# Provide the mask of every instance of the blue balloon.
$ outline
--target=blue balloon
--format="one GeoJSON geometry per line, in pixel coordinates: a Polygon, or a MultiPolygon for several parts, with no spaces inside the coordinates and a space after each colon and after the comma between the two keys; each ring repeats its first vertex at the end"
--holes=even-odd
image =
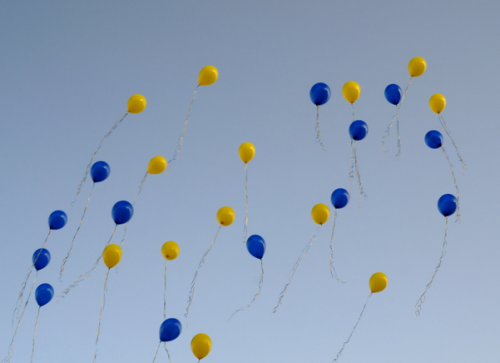
{"type": "Polygon", "coordinates": [[[42,248],[35,251],[32,257],[32,260],[37,271],[41,270],[46,267],[49,263],[51,259],[51,257],[50,252],[46,249],[42,248]]]}
{"type": "Polygon", "coordinates": [[[350,197],[349,192],[343,188],[339,188],[335,190],[334,191],[331,196],[331,202],[333,206],[337,209],[339,209],[343,208],[348,204],[350,197]]]}
{"type": "Polygon", "coordinates": [[[425,136],[425,142],[428,147],[432,149],[436,149],[441,147],[443,143],[443,137],[441,133],[435,130],[430,130],[425,136]]]}
{"type": "Polygon", "coordinates": [[[101,182],[107,179],[110,173],[110,168],[108,164],[103,161],[99,161],[93,164],[90,172],[92,178],[95,183],[100,182],[101,182]]]}
{"type": "Polygon", "coordinates": [[[388,102],[394,105],[398,105],[401,100],[402,95],[402,91],[400,87],[395,84],[391,84],[386,87],[384,94],[388,102]]]}
{"type": "Polygon", "coordinates": [[[53,297],[54,293],[54,291],[51,285],[49,284],[45,283],[38,286],[35,292],[35,297],[38,305],[41,307],[45,305],[50,302],[53,297]]]}
{"type": "Polygon", "coordinates": [[[351,139],[358,141],[363,140],[366,136],[368,132],[368,128],[367,124],[363,121],[359,120],[352,122],[349,128],[349,132],[351,139]]]}
{"type": "Polygon", "coordinates": [[[182,328],[180,321],[174,318],[171,318],[167,319],[161,324],[159,332],[160,341],[165,342],[173,341],[174,340],[181,334],[182,328]]]}
{"type": "Polygon", "coordinates": [[[247,239],[246,246],[249,253],[254,257],[261,260],[264,255],[266,248],[266,244],[264,240],[261,236],[257,235],[252,235],[247,239]]]}
{"type": "Polygon", "coordinates": [[[311,88],[310,93],[310,98],[313,103],[318,106],[325,104],[329,100],[331,93],[329,86],[324,83],[317,83],[311,88]]]}
{"type": "Polygon", "coordinates": [[[455,196],[451,194],[443,194],[438,201],[438,209],[441,214],[446,217],[450,216],[450,215],[454,214],[457,208],[457,200],[455,196]]]}
{"type": "Polygon", "coordinates": [[[67,221],[67,217],[66,213],[60,210],[53,211],[50,215],[48,220],[49,228],[53,230],[57,230],[62,228],[66,225],[67,221]]]}
{"type": "Polygon", "coordinates": [[[122,224],[126,223],[132,218],[134,211],[133,206],[127,201],[119,201],[113,206],[112,211],[112,217],[115,223],[118,224],[122,224]]]}

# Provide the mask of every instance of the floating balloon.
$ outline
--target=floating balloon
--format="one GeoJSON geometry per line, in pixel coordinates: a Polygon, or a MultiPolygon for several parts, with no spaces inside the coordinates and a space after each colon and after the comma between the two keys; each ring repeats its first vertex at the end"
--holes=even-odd
{"type": "Polygon", "coordinates": [[[106,162],[102,161],[98,161],[92,165],[90,173],[91,173],[91,177],[94,183],[101,182],[105,180],[109,177],[110,172],[110,168],[108,164],[106,162]]]}
{"type": "Polygon", "coordinates": [[[58,230],[62,228],[66,225],[67,221],[67,216],[65,212],[58,210],[51,213],[48,220],[49,228],[53,230],[58,230]]]}
{"type": "Polygon", "coordinates": [[[320,203],[320,204],[315,205],[311,211],[311,216],[313,220],[316,224],[322,225],[327,222],[330,213],[329,208],[325,205],[320,203]]]}
{"type": "Polygon", "coordinates": [[[162,156],[154,156],[150,161],[148,167],[147,173],[152,174],[159,174],[166,170],[167,164],[167,163],[166,159],[162,156]]]}
{"type": "Polygon", "coordinates": [[[134,211],[132,204],[127,201],[122,201],[116,202],[112,209],[112,217],[115,224],[120,225],[129,222],[133,215],[134,211]]]}
{"type": "Polygon", "coordinates": [[[51,301],[53,297],[54,293],[54,291],[51,285],[46,283],[45,283],[38,286],[35,292],[35,298],[39,307],[41,307],[45,305],[51,301]]]}
{"type": "Polygon", "coordinates": [[[179,256],[180,250],[179,246],[176,242],[172,241],[167,241],[169,242],[164,243],[161,249],[161,255],[165,258],[164,281],[164,319],[166,319],[166,312],[167,292],[167,262],[174,260],[179,256]]]}
{"type": "Polygon", "coordinates": [[[438,209],[439,211],[443,216],[447,217],[454,214],[457,209],[457,199],[454,195],[450,194],[446,194],[442,196],[441,196],[439,200],[438,201],[438,209]]]}
{"type": "Polygon", "coordinates": [[[220,208],[217,213],[217,219],[218,223],[222,226],[228,226],[232,224],[235,218],[235,213],[233,209],[230,207],[227,206],[220,208]]]}
{"type": "Polygon", "coordinates": [[[354,106],[354,102],[359,98],[361,91],[359,84],[353,81],[347,81],[349,82],[345,83],[342,89],[342,93],[344,97],[352,106],[352,121],[354,121],[355,113],[354,106]]]}
{"type": "Polygon", "coordinates": [[[172,341],[178,338],[181,333],[182,329],[182,325],[181,325],[180,321],[174,318],[169,318],[164,321],[161,325],[159,331],[159,337],[161,342],[167,342],[172,341]]]}
{"type": "Polygon", "coordinates": [[[205,334],[201,333],[194,336],[191,342],[191,349],[195,357],[199,359],[200,360],[204,358],[210,353],[212,346],[212,342],[209,336],[205,334]]]}
{"type": "Polygon", "coordinates": [[[397,143],[398,151],[395,157],[398,157],[401,153],[401,142],[399,130],[399,115],[398,111],[399,109],[399,105],[402,99],[402,90],[397,84],[391,84],[386,87],[385,92],[385,97],[389,103],[395,105],[395,114],[392,119],[382,139],[382,150],[385,146],[385,140],[389,135],[390,130],[395,120],[396,121],[397,137],[397,143]]]}
{"type": "Polygon", "coordinates": [[[402,97],[402,91],[400,87],[395,84],[391,84],[386,87],[384,94],[387,101],[392,104],[397,106],[399,103],[402,97]]]}
{"type": "Polygon", "coordinates": [[[145,97],[139,94],[135,94],[129,98],[127,105],[128,112],[136,114],[140,113],[144,111],[147,105],[147,101],[146,101],[145,97]]]}
{"type": "Polygon", "coordinates": [[[255,149],[254,145],[248,142],[244,142],[246,143],[241,144],[239,148],[239,155],[241,159],[245,164],[245,182],[246,204],[246,212],[244,229],[244,233],[243,242],[245,242],[247,237],[248,225],[248,174],[247,170],[248,162],[252,160],[255,154],[255,149]]]}
{"type": "Polygon", "coordinates": [[[202,68],[199,74],[199,78],[198,82],[200,86],[206,86],[211,85],[217,81],[218,77],[218,70],[213,66],[209,65],[202,68]]]}
{"type": "Polygon", "coordinates": [[[35,251],[32,257],[32,259],[34,266],[37,271],[44,269],[50,262],[51,258],[50,252],[46,249],[42,248],[35,251]]]}
{"type": "Polygon", "coordinates": [[[410,60],[410,61],[408,65],[408,70],[411,77],[418,77],[422,75],[425,72],[426,68],[426,62],[423,58],[419,57],[415,57],[410,60]]]}
{"type": "Polygon", "coordinates": [[[324,83],[317,83],[310,89],[310,98],[313,103],[317,106],[316,127],[316,140],[322,147],[326,152],[326,149],[321,140],[321,136],[319,124],[319,106],[325,104],[329,100],[331,93],[329,86],[324,83]]]}
{"type": "Polygon", "coordinates": [[[360,199],[358,204],[361,209],[361,197],[366,195],[364,192],[361,182],[360,174],[358,165],[357,161],[356,142],[364,139],[368,133],[368,127],[364,121],[359,120],[352,122],[349,128],[349,132],[351,139],[351,150],[352,148],[351,157],[351,166],[349,174],[349,178],[351,187],[355,175],[356,180],[357,180],[360,197],[360,199]]]}
{"type": "Polygon", "coordinates": [[[332,226],[332,233],[330,241],[330,249],[331,253],[330,258],[330,270],[332,277],[336,279],[340,283],[345,283],[339,279],[335,269],[333,255],[334,255],[333,242],[334,234],[336,225],[337,209],[341,209],[345,207],[348,203],[350,198],[349,192],[343,188],[339,188],[334,190],[331,196],[331,203],[335,209],[332,226]]]}

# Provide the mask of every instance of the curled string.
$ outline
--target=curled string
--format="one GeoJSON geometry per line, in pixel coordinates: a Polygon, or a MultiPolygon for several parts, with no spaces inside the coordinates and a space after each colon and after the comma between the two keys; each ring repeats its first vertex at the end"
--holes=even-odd
{"type": "Polygon", "coordinates": [[[245,243],[247,238],[248,228],[248,175],[247,168],[248,164],[246,162],[245,164],[245,183],[246,203],[246,214],[244,230],[244,234],[243,243],[245,243]]]}
{"type": "Polygon", "coordinates": [[[413,78],[414,77],[410,77],[410,79],[403,94],[399,103],[397,107],[400,108],[403,102],[409,88],[411,82],[413,78]]]}
{"type": "Polygon", "coordinates": [[[95,186],[95,182],[94,182],[91,189],[88,199],[81,218],[79,224],[79,225],[74,235],[71,246],[66,256],[63,260],[60,270],[59,282],[60,281],[62,281],[62,277],[64,269],[66,263],[69,258],[75,243],[76,237],[78,234],[82,224],[85,215],[95,186]]]}
{"type": "Polygon", "coordinates": [[[443,146],[441,148],[448,162],[452,176],[453,178],[457,193],[457,219],[456,221],[460,222],[461,220],[460,207],[460,203],[459,198],[460,200],[458,184],[456,179],[454,173],[453,169],[452,164],[443,146]]]}
{"type": "Polygon", "coordinates": [[[308,243],[299,256],[297,260],[290,273],[288,281],[281,293],[277,304],[274,308],[273,313],[276,313],[278,308],[282,303],[282,299],[284,298],[287,289],[292,280],[293,277],[297,269],[313,244],[316,236],[318,232],[321,225],[320,225],[308,243]]]}
{"type": "Polygon", "coordinates": [[[166,318],[166,313],[167,295],[167,261],[165,262],[164,279],[164,321],[166,318]]]}
{"type": "Polygon", "coordinates": [[[453,146],[454,146],[458,157],[462,165],[462,169],[463,173],[464,174],[467,168],[466,164],[463,159],[460,153],[458,148],[455,143],[451,135],[451,133],[448,129],[445,121],[442,115],[440,113],[439,115],[438,114],[441,125],[442,125],[449,137],[452,142],[453,146]]]}
{"type": "Polygon", "coordinates": [[[153,360],[153,363],[155,362],[157,355],[161,344],[161,340],[158,345],[158,347],[153,360]]]}
{"type": "Polygon", "coordinates": [[[321,134],[319,124],[319,106],[317,106],[317,111],[316,124],[315,129],[317,134],[316,137],[316,141],[320,144],[324,151],[327,151],[321,139],[321,134]]]}
{"type": "Polygon", "coordinates": [[[236,312],[233,312],[229,319],[230,320],[233,316],[235,314],[238,312],[246,309],[252,305],[254,301],[260,297],[260,294],[262,289],[264,273],[263,264],[262,259],[260,259],[261,265],[261,274],[259,284],[258,291],[254,296],[251,302],[235,311],[236,312]]]}
{"type": "Polygon", "coordinates": [[[195,290],[197,277],[198,275],[199,270],[203,265],[206,257],[212,248],[214,244],[222,226],[223,225],[220,225],[214,238],[212,242],[208,248],[206,250],[203,255],[201,259],[198,267],[195,273],[191,286],[190,295],[189,294],[188,304],[186,310],[186,314],[184,315],[186,318],[186,326],[188,323],[188,317],[190,306],[192,302],[195,290]]]}
{"type": "Polygon", "coordinates": [[[33,361],[33,359],[35,347],[37,333],[37,329],[39,320],[40,311],[40,307],[39,305],[36,321],[34,333],[32,349],[31,359],[30,362],[32,363],[33,361]]]}
{"type": "Polygon", "coordinates": [[[331,253],[330,258],[330,270],[332,277],[336,279],[337,281],[338,282],[342,284],[347,283],[340,280],[336,272],[334,265],[334,261],[333,257],[334,253],[333,244],[334,234],[335,230],[337,213],[337,209],[335,207],[335,214],[334,212],[333,222],[332,233],[330,241],[330,249],[331,253]]]}
{"type": "MultiPolygon", "coordinates": [[[[396,114],[392,117],[391,122],[386,130],[386,131],[382,138],[382,149],[385,153],[386,152],[389,150],[385,150],[385,141],[388,136],[389,136],[390,130],[393,125],[395,120],[396,120],[396,114]]],[[[397,113],[397,109],[396,107],[396,111],[397,113]]]]}
{"type": "Polygon", "coordinates": [[[101,141],[98,147],[92,156],[89,163],[86,168],[84,176],[80,183],[77,187],[77,193],[75,197],[75,199],[71,204],[73,205],[78,197],[85,182],[89,172],[92,165],[93,160],[95,156],[102,146],[106,138],[110,136],[113,131],[118,127],[121,122],[128,114],[128,111],[127,113],[123,115],[120,119],[116,121],[112,127],[104,137],[101,141]]]}
{"type": "Polygon", "coordinates": [[[172,363],[172,360],[168,349],[167,344],[168,343],[164,342],[164,347],[168,357],[170,363],[172,363]]]}
{"type": "Polygon", "coordinates": [[[341,349],[334,360],[332,361],[335,362],[338,360],[342,353],[345,347],[346,347],[350,340],[359,323],[362,316],[364,312],[368,302],[373,293],[370,293],[364,305],[360,315],[359,315],[358,319],[347,340],[343,345],[341,349]]]}
{"type": "Polygon", "coordinates": [[[352,122],[354,122],[355,118],[355,114],[354,103],[351,103],[352,107],[352,122]]]}
{"type": "Polygon", "coordinates": [[[97,356],[98,348],[98,342],[100,333],[100,329],[102,314],[103,310],[105,306],[105,298],[107,287],[107,283],[110,269],[108,269],[105,280],[104,284],[103,295],[101,303],[99,320],[95,345],[95,351],[93,359],[93,363],[95,362],[97,356]]]}
{"type": "Polygon", "coordinates": [[[399,124],[399,119],[398,106],[396,106],[396,111],[395,115],[396,119],[397,139],[397,146],[398,150],[396,156],[396,158],[400,156],[401,154],[401,142],[399,124]]]}
{"type": "Polygon", "coordinates": [[[446,249],[447,243],[446,239],[447,235],[448,221],[448,217],[446,217],[446,222],[444,239],[443,241],[441,257],[440,256],[439,262],[435,269],[434,273],[430,281],[427,285],[425,290],[420,297],[415,305],[415,314],[420,317],[420,312],[422,308],[422,304],[423,304],[425,300],[425,296],[427,292],[431,286],[436,275],[441,265],[443,258],[446,253],[446,249]]]}
{"type": "Polygon", "coordinates": [[[357,142],[351,139],[351,156],[350,163],[351,165],[349,170],[348,181],[350,185],[349,191],[349,195],[351,195],[352,187],[352,183],[354,178],[355,168],[354,164],[355,148],[354,150],[355,142],[357,142]]]}
{"type": "Polygon", "coordinates": [[[356,141],[354,141],[352,146],[353,150],[353,156],[355,173],[356,179],[358,183],[359,192],[359,194],[360,192],[358,205],[361,210],[361,199],[364,195],[366,198],[366,194],[365,194],[362,186],[361,181],[358,163],[357,161],[356,148],[356,141]]]}

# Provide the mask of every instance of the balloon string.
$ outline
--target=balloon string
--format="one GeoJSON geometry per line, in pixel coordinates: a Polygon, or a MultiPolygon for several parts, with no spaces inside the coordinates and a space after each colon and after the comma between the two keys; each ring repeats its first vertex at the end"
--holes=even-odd
{"type": "Polygon", "coordinates": [[[441,148],[448,162],[452,176],[453,178],[457,193],[457,217],[456,222],[457,220],[460,224],[461,219],[460,208],[460,198],[458,184],[455,176],[454,173],[452,164],[443,146],[441,148]]]}
{"type": "Polygon", "coordinates": [[[338,283],[345,284],[346,282],[341,281],[338,276],[335,269],[333,256],[334,254],[333,242],[335,229],[336,225],[337,209],[335,209],[333,220],[332,235],[331,234],[330,245],[330,249],[331,253],[330,258],[330,270],[332,277],[336,279],[338,283]]]}
{"type": "Polygon", "coordinates": [[[460,153],[458,148],[455,143],[451,135],[451,133],[448,129],[445,121],[442,115],[440,113],[439,115],[438,114],[441,125],[442,125],[449,137],[452,142],[453,146],[454,146],[458,157],[462,165],[462,169],[463,173],[464,174],[467,168],[466,164],[463,159],[460,153]]]}
{"type": "Polygon", "coordinates": [[[167,261],[165,261],[164,278],[164,319],[166,319],[166,314],[167,296],[167,261]]]}
{"type": "Polygon", "coordinates": [[[400,134],[399,121],[399,117],[398,108],[396,105],[396,114],[395,112],[396,120],[397,138],[397,146],[398,152],[397,150],[396,158],[400,156],[401,154],[401,141],[400,134]]]}
{"type": "Polygon", "coordinates": [[[95,182],[94,182],[91,189],[88,199],[81,218],[77,229],[75,233],[69,250],[66,256],[63,260],[60,270],[59,281],[62,281],[62,277],[65,266],[66,263],[69,258],[75,243],[75,241],[80,229],[87,210],[95,185],[95,182]]]}
{"type": "Polygon", "coordinates": [[[232,314],[228,320],[232,320],[230,319],[234,316],[233,315],[240,311],[244,310],[251,306],[260,296],[261,290],[262,290],[264,273],[263,264],[262,259],[260,259],[261,265],[261,274],[259,284],[258,291],[254,296],[251,302],[244,306],[240,308],[234,312],[232,314]]]}
{"type": "Polygon", "coordinates": [[[397,108],[400,108],[403,102],[409,88],[411,82],[413,78],[414,77],[410,77],[410,79],[403,94],[399,103],[397,106],[397,108]]]}
{"type": "Polygon", "coordinates": [[[245,164],[245,183],[246,203],[246,214],[244,230],[244,234],[243,243],[245,243],[247,238],[248,230],[248,173],[247,168],[248,164],[246,162],[245,164]]]}
{"type": "Polygon", "coordinates": [[[161,344],[161,340],[158,345],[158,347],[153,360],[153,363],[155,362],[157,355],[161,344]]]}
{"type": "Polygon", "coordinates": [[[135,206],[135,204],[139,195],[141,192],[144,184],[148,175],[148,172],[146,172],[144,177],[141,183],[137,193],[134,199],[134,201],[132,205],[135,206]]]}
{"type": "Polygon", "coordinates": [[[338,360],[342,353],[345,347],[346,347],[350,340],[359,323],[362,316],[364,312],[368,302],[373,293],[370,293],[360,314],[357,321],[348,338],[347,341],[345,341],[341,349],[334,360],[332,361],[335,362],[338,360]]]}
{"type": "Polygon", "coordinates": [[[366,195],[364,191],[361,183],[361,179],[357,160],[356,147],[356,141],[355,141],[353,142],[352,143],[352,148],[353,154],[352,152],[353,157],[352,157],[355,174],[358,185],[360,196],[359,194],[359,199],[358,206],[360,210],[361,208],[361,199],[364,195],[366,199],[366,195]]]}
{"type": "Polygon", "coordinates": [[[354,103],[351,103],[352,107],[352,122],[354,122],[355,118],[355,114],[354,103]]]}
{"type": "Polygon", "coordinates": [[[434,273],[430,281],[427,285],[425,290],[420,297],[415,305],[415,314],[420,317],[420,312],[422,308],[422,304],[423,304],[425,300],[425,296],[427,292],[431,286],[438,271],[441,265],[443,258],[446,253],[446,249],[447,243],[446,239],[447,235],[448,223],[448,217],[446,217],[446,222],[444,239],[443,241],[441,257],[440,256],[439,262],[435,269],[434,273]]]}
{"type": "Polygon", "coordinates": [[[100,332],[100,328],[102,315],[105,304],[105,298],[107,287],[107,283],[110,269],[109,268],[105,279],[103,293],[100,310],[99,320],[95,345],[95,351],[93,359],[93,363],[95,362],[97,356],[98,348],[98,344],[100,332]]]}
{"type": "Polygon", "coordinates": [[[113,131],[118,127],[121,122],[129,113],[127,111],[127,113],[123,115],[120,119],[116,121],[112,127],[104,137],[101,141],[98,147],[94,153],[93,154],[88,165],[87,166],[85,171],[84,176],[80,183],[77,187],[77,195],[76,193],[75,199],[71,204],[73,205],[76,201],[87,178],[89,172],[92,165],[93,160],[95,156],[102,146],[106,138],[110,136],[113,131]]]}
{"type": "Polygon", "coordinates": [[[302,261],[306,256],[310,248],[313,244],[317,234],[321,225],[319,225],[316,231],[308,243],[299,256],[290,273],[288,281],[281,293],[277,304],[274,308],[273,313],[276,313],[278,308],[282,303],[282,299],[283,299],[286,293],[288,287],[292,280],[297,269],[301,263],[302,261]]]}
{"type": "Polygon", "coordinates": [[[40,307],[39,305],[36,321],[34,333],[32,349],[31,359],[30,362],[32,363],[33,361],[33,359],[35,347],[37,333],[37,329],[39,320],[40,311],[40,307]]]}
{"type": "Polygon", "coordinates": [[[190,295],[189,294],[188,304],[186,310],[186,314],[184,315],[186,318],[186,326],[188,326],[188,317],[190,306],[192,302],[195,290],[197,277],[198,275],[199,269],[203,266],[205,258],[212,248],[214,244],[222,226],[223,225],[220,225],[214,238],[211,244],[210,245],[206,250],[203,255],[201,259],[198,267],[195,273],[191,286],[190,295]]]}
{"type": "MultiPolygon", "coordinates": [[[[382,138],[382,149],[384,152],[388,152],[388,150],[385,150],[385,141],[388,136],[389,136],[390,130],[393,125],[395,120],[396,120],[396,114],[392,117],[391,122],[386,130],[386,131],[382,138]]],[[[396,107],[396,111],[397,113],[397,109],[396,107]]]]}
{"type": "Polygon", "coordinates": [[[321,139],[321,135],[319,123],[319,105],[318,107],[317,105],[316,127],[315,125],[316,135],[316,141],[320,144],[324,151],[327,151],[321,139]]]}
{"type": "Polygon", "coordinates": [[[167,344],[168,343],[164,342],[164,347],[168,357],[170,363],[172,363],[172,360],[168,349],[167,344]]]}

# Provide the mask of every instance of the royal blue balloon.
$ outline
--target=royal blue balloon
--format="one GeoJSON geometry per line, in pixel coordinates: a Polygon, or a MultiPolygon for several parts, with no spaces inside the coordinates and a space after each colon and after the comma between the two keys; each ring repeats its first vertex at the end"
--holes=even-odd
{"type": "Polygon", "coordinates": [[[132,218],[134,211],[133,206],[127,201],[119,201],[113,206],[112,211],[112,217],[115,223],[118,224],[122,224],[126,223],[132,218]]]}
{"type": "Polygon", "coordinates": [[[37,270],[41,270],[46,267],[49,263],[51,259],[51,257],[50,252],[46,249],[42,248],[35,251],[32,257],[32,260],[36,269],[37,270]]]}
{"type": "Polygon", "coordinates": [[[324,83],[317,83],[311,88],[310,93],[310,98],[313,103],[318,106],[325,104],[329,100],[331,93],[329,86],[324,83]]]}
{"type": "Polygon", "coordinates": [[[402,91],[400,87],[395,84],[391,84],[386,87],[385,92],[385,97],[389,103],[395,105],[399,104],[400,101],[402,96],[402,91]]]}
{"type": "Polygon", "coordinates": [[[110,168],[109,166],[106,162],[102,161],[98,161],[92,165],[91,171],[90,171],[92,179],[95,183],[100,182],[101,182],[107,179],[110,173],[110,168]]]}
{"type": "Polygon", "coordinates": [[[436,149],[441,147],[443,143],[443,137],[441,133],[435,130],[430,130],[425,136],[425,142],[428,147],[432,149],[436,149]]]}
{"type": "Polygon", "coordinates": [[[352,122],[349,128],[349,132],[351,139],[358,141],[363,140],[366,136],[368,132],[368,128],[367,124],[363,121],[359,120],[352,122]]]}
{"type": "Polygon", "coordinates": [[[349,192],[343,188],[339,188],[335,190],[334,191],[331,196],[331,202],[334,207],[334,208],[339,209],[343,208],[348,204],[350,197],[349,192]]]}
{"type": "Polygon", "coordinates": [[[161,324],[159,332],[160,341],[164,342],[168,342],[174,340],[181,334],[182,328],[180,321],[174,318],[171,318],[167,319],[161,324]]]}
{"type": "Polygon", "coordinates": [[[53,230],[57,230],[62,228],[66,225],[67,221],[67,217],[66,213],[60,210],[53,211],[50,215],[48,220],[49,228],[53,230]]]}
{"type": "Polygon", "coordinates": [[[249,253],[254,257],[261,260],[264,255],[266,248],[266,244],[264,240],[261,236],[257,235],[252,235],[247,239],[246,246],[249,253]]]}
{"type": "Polygon", "coordinates": [[[446,217],[450,216],[450,215],[454,214],[457,208],[457,200],[455,196],[451,194],[446,194],[442,196],[441,196],[439,200],[438,201],[438,209],[441,214],[446,217]]]}
{"type": "Polygon", "coordinates": [[[45,305],[50,302],[53,297],[54,293],[54,291],[51,285],[49,284],[45,283],[38,286],[35,292],[35,297],[38,305],[41,307],[45,305]]]}

